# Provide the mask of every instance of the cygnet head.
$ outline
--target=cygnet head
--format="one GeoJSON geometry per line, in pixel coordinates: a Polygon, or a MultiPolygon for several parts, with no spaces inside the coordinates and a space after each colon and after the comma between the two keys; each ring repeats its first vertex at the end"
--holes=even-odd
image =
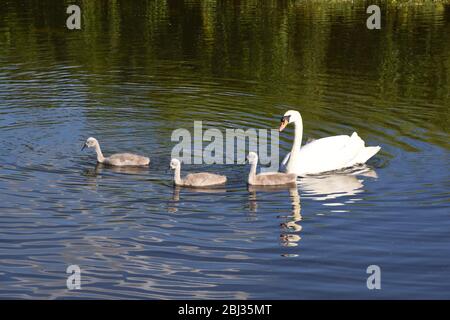
{"type": "Polygon", "coordinates": [[[250,164],[257,164],[258,160],[258,155],[254,152],[249,152],[248,157],[247,155],[247,160],[249,163],[250,164]]]}
{"type": "Polygon", "coordinates": [[[290,110],[286,112],[281,119],[281,121],[279,129],[280,133],[289,123],[292,123],[301,120],[301,116],[299,112],[295,110],[290,110]]]}
{"type": "Polygon", "coordinates": [[[180,167],[181,164],[179,160],[174,158],[175,159],[171,159],[170,166],[170,168],[174,170],[175,169],[178,167],[180,167]]]}
{"type": "Polygon", "coordinates": [[[97,144],[98,146],[98,141],[94,138],[93,137],[89,137],[86,141],[82,148],[82,150],[86,147],[91,148],[96,146],[97,144]]]}

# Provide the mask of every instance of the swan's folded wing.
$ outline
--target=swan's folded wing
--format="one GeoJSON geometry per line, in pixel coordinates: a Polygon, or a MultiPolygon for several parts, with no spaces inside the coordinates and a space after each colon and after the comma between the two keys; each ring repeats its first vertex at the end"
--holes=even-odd
{"type": "Polygon", "coordinates": [[[316,173],[334,170],[345,167],[355,158],[359,151],[364,145],[363,141],[355,136],[351,137],[347,135],[341,135],[318,139],[302,147],[299,152],[298,163],[298,167],[305,172],[310,173],[316,173]]]}
{"type": "Polygon", "coordinates": [[[105,164],[117,165],[124,166],[132,166],[147,165],[149,162],[149,158],[142,156],[134,154],[128,153],[117,153],[119,154],[114,154],[106,158],[105,159],[105,164]]]}
{"type": "Polygon", "coordinates": [[[199,187],[225,183],[227,179],[223,176],[215,174],[203,172],[204,173],[195,173],[189,174],[185,177],[184,182],[186,185],[191,186],[197,186],[199,187]]]}
{"type": "Polygon", "coordinates": [[[255,178],[255,184],[263,186],[280,185],[295,183],[296,179],[296,175],[294,174],[289,174],[277,172],[265,172],[267,173],[262,173],[257,175],[255,178]]]}

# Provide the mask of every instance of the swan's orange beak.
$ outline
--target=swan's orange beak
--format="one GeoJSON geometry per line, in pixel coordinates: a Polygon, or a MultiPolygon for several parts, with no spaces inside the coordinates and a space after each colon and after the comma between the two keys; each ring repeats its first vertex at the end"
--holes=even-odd
{"type": "Polygon", "coordinates": [[[284,129],[288,124],[289,123],[287,119],[283,118],[282,117],[279,129],[279,132],[283,131],[284,129]]]}

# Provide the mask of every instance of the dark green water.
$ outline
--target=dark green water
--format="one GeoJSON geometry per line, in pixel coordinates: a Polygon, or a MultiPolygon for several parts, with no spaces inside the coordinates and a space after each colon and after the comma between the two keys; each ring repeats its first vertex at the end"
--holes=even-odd
{"type": "MultiPolygon", "coordinates": [[[[7,298],[331,298],[449,298],[450,272],[449,148],[450,90],[450,4],[387,5],[382,1],[382,30],[367,30],[365,2],[287,1],[203,1],[6,1],[0,7],[0,297],[7,298]],[[369,172],[349,172],[299,179],[298,189],[269,191],[246,189],[247,165],[186,165],[183,172],[208,171],[225,173],[230,180],[224,188],[202,192],[173,188],[168,167],[172,148],[171,133],[178,128],[192,129],[194,120],[202,120],[205,127],[274,129],[287,108],[301,111],[304,122],[304,139],[357,132],[370,145],[380,145],[383,149],[368,162],[369,172]],[[106,155],[126,150],[151,156],[150,168],[131,172],[95,166],[94,152],[80,152],[81,143],[90,135],[98,138],[106,155]],[[82,30],[69,31],[65,26],[67,5],[75,3],[82,8],[82,30]],[[66,267],[73,264],[81,266],[82,290],[72,291],[66,289],[66,267]],[[381,290],[366,289],[367,267],[374,264],[381,268],[381,290]]],[[[280,157],[290,150],[293,131],[291,127],[280,135],[280,157]]]]}

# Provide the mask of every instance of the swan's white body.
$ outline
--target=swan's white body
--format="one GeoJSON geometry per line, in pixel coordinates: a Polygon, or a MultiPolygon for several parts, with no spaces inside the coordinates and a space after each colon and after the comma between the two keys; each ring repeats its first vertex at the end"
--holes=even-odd
{"type": "Polygon", "coordinates": [[[345,135],[333,136],[315,140],[301,147],[303,131],[303,124],[300,112],[291,110],[284,114],[280,131],[289,123],[294,123],[295,129],[295,136],[291,152],[285,158],[282,163],[286,168],[286,172],[290,173],[294,173],[300,176],[319,173],[341,169],[364,163],[381,149],[379,146],[373,147],[365,147],[365,144],[355,131],[351,136],[345,135]]]}

